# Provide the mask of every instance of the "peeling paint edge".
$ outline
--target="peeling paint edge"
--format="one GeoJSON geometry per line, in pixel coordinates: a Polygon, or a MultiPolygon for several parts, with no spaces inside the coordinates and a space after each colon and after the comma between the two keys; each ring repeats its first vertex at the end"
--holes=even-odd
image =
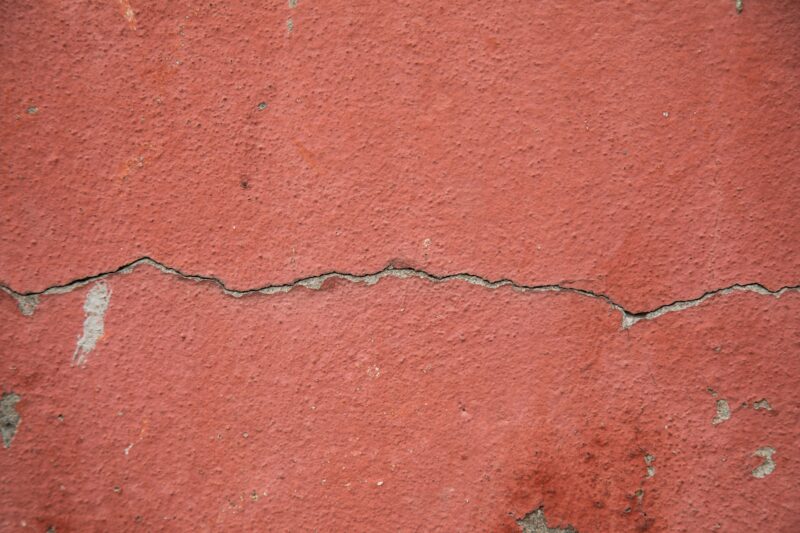
{"type": "Polygon", "coordinates": [[[787,292],[800,292],[800,285],[785,286],[773,291],[758,283],[736,284],[708,291],[696,298],[677,301],[659,306],[650,311],[636,312],[629,311],[606,295],[580,288],[562,286],[557,284],[529,285],[518,283],[506,278],[494,281],[472,273],[461,273],[438,275],[419,269],[389,265],[378,271],[364,274],[354,274],[334,271],[297,279],[291,282],[240,290],[228,288],[220,278],[196,274],[188,274],[149,257],[144,256],[113,270],[77,279],[67,283],[49,287],[41,291],[19,292],[6,285],[0,285],[0,289],[15,299],[22,312],[28,316],[34,311],[27,313],[24,305],[34,297],[67,293],[91,283],[119,274],[129,273],[141,265],[147,265],[163,273],[179,277],[190,281],[211,283],[219,287],[225,295],[240,298],[248,295],[286,293],[296,288],[302,287],[318,291],[328,279],[340,279],[355,283],[363,283],[369,286],[378,283],[382,278],[391,277],[403,279],[416,278],[435,283],[459,281],[491,289],[497,289],[507,286],[516,291],[525,293],[556,292],[570,293],[601,300],[622,315],[621,328],[627,329],[644,320],[653,320],[669,313],[681,311],[697,306],[713,298],[739,292],[749,292],[778,298],[787,292]]]}

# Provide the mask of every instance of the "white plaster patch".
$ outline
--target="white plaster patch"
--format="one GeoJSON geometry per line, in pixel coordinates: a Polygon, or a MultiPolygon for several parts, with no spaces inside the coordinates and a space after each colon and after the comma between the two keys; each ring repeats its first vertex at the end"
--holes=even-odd
{"type": "Polygon", "coordinates": [[[88,355],[95,347],[97,343],[104,333],[104,317],[110,301],[111,292],[107,284],[101,281],[95,284],[88,292],[83,307],[86,316],[83,325],[83,333],[77,342],[76,350],[73,355],[73,364],[84,365],[88,355]]]}
{"type": "Polygon", "coordinates": [[[754,478],[763,478],[770,474],[775,470],[776,464],[772,457],[777,451],[771,447],[761,447],[752,454],[754,456],[763,458],[763,463],[751,471],[754,478]]]}

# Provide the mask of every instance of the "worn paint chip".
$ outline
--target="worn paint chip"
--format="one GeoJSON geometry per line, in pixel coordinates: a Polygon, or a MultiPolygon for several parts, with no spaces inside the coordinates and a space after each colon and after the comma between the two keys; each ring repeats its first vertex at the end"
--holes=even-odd
{"type": "Polygon", "coordinates": [[[763,458],[763,463],[752,470],[752,476],[761,479],[772,473],[776,469],[776,464],[772,457],[777,451],[773,448],[768,446],[766,447],[762,447],[756,450],[753,454],[754,456],[763,458]]]}
{"type": "Polygon", "coordinates": [[[649,478],[655,476],[656,469],[654,463],[656,457],[650,454],[645,454],[644,459],[646,466],[646,473],[647,471],[646,477],[649,478]]]}
{"type": "Polygon", "coordinates": [[[528,514],[522,519],[516,522],[520,526],[523,533],[579,533],[571,525],[567,525],[565,528],[555,527],[549,527],[546,520],[543,509],[541,507],[528,514]]]}
{"type": "Polygon", "coordinates": [[[84,364],[88,355],[95,347],[97,343],[104,333],[104,319],[109,303],[111,292],[108,286],[105,282],[98,282],[88,291],[83,308],[86,316],[83,326],[83,332],[77,343],[76,349],[73,355],[73,363],[80,365],[84,364]]]}
{"type": "Polygon", "coordinates": [[[762,399],[754,402],[753,405],[754,409],[757,410],[763,409],[764,410],[771,411],[772,409],[771,405],[769,403],[766,399],[762,399]]]}
{"type": "Polygon", "coordinates": [[[716,414],[712,420],[712,424],[715,425],[721,424],[723,422],[730,419],[731,415],[731,411],[728,402],[724,399],[718,399],[716,402],[716,414]]]}
{"type": "Polygon", "coordinates": [[[8,393],[3,393],[0,399],[0,432],[2,435],[3,444],[5,448],[9,448],[14,437],[21,419],[14,406],[22,399],[17,394],[10,392],[8,393]]]}

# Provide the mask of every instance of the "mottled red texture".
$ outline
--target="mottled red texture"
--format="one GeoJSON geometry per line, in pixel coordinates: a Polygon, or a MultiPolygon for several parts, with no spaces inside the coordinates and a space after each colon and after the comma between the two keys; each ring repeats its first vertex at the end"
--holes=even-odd
{"type": "MultiPolygon", "coordinates": [[[[393,264],[443,274],[462,272],[526,284],[557,284],[603,293],[634,313],[738,283],[757,282],[772,290],[800,283],[798,176],[800,169],[800,1],[746,1],[739,15],[733,0],[652,2],[485,2],[300,0],[191,2],[6,0],[0,8],[0,285],[23,293],[116,269],[144,255],[191,274],[215,276],[238,290],[334,271],[362,274],[393,264]]],[[[0,531],[121,531],[520,531],[515,520],[542,506],[550,526],[571,524],[580,532],[800,532],[800,291],[774,296],[735,292],[622,330],[620,313],[602,300],[571,292],[525,293],[452,281],[388,278],[372,286],[332,279],[321,290],[232,298],[211,283],[195,283],[142,266],[101,280],[112,290],[101,337],[82,365],[72,365],[89,287],[43,297],[32,316],[22,316],[13,298],[0,292],[0,392],[18,394],[19,425],[9,448],[0,448],[0,531]],[[775,470],[761,479],[751,475],[762,447],[774,448],[775,470]],[[725,399],[732,416],[715,426],[716,401],[725,399]],[[772,410],[753,408],[765,398],[772,410]]]]}

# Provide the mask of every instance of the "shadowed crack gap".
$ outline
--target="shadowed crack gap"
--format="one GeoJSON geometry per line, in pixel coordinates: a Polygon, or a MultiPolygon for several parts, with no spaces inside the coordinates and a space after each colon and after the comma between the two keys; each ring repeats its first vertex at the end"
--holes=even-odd
{"type": "Polygon", "coordinates": [[[6,285],[0,285],[0,289],[12,296],[18,303],[25,315],[32,314],[31,302],[35,302],[38,296],[66,293],[93,282],[118,274],[128,273],[141,265],[148,265],[164,273],[192,281],[212,283],[220,288],[224,294],[238,298],[249,295],[284,293],[299,287],[317,290],[329,279],[341,279],[356,283],[373,285],[385,277],[408,278],[417,278],[436,283],[452,281],[461,281],[491,289],[495,289],[507,286],[518,292],[565,292],[601,300],[622,314],[622,328],[626,329],[643,320],[651,320],[672,312],[680,311],[697,306],[711,298],[737,292],[750,292],[778,297],[789,291],[800,291],[800,285],[786,286],[773,291],[758,283],[736,284],[708,291],[695,299],[681,300],[659,306],[649,311],[635,312],[629,311],[606,295],[585,289],[563,286],[556,284],[530,285],[518,283],[506,278],[491,280],[475,274],[461,273],[438,275],[419,269],[406,267],[400,268],[390,264],[375,273],[355,274],[333,271],[317,275],[300,278],[288,283],[267,285],[250,289],[238,290],[228,288],[220,278],[196,274],[188,274],[149,257],[144,256],[112,270],[77,279],[64,284],[54,285],[41,291],[19,292],[6,285]]]}

